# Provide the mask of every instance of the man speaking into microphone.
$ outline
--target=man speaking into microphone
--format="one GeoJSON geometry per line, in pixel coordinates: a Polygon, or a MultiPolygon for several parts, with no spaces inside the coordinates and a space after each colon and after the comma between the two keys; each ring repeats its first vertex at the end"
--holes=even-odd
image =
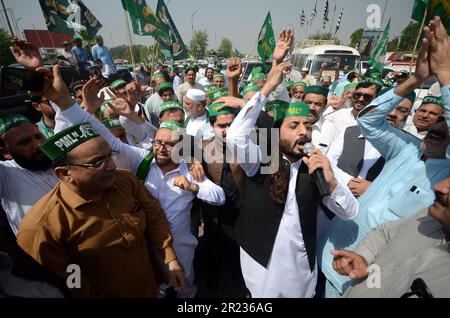
{"type": "MultiPolygon", "coordinates": [[[[303,103],[281,103],[275,109],[274,127],[279,130],[279,155],[275,157],[279,160],[278,171],[272,174],[263,174],[260,148],[248,138],[249,130],[254,127],[259,114],[266,103],[268,95],[277,88],[290,68],[289,64],[276,61],[274,52],[274,64],[265,85],[243,108],[233,122],[227,133],[227,147],[238,150],[238,159],[249,158],[258,158],[255,163],[239,159],[239,164],[247,175],[245,190],[242,194],[242,208],[235,227],[237,239],[240,246],[241,268],[246,285],[254,298],[285,298],[314,297],[317,280],[316,243],[318,209],[321,204],[341,219],[353,219],[358,213],[358,203],[346,185],[339,182],[339,176],[334,174],[329,161],[318,149],[309,149],[307,157],[303,151],[306,143],[311,142],[312,127],[309,117],[309,106],[303,103]],[[330,194],[321,198],[313,173],[321,169],[330,194]]],[[[279,43],[284,41],[282,36],[279,43]]]]}

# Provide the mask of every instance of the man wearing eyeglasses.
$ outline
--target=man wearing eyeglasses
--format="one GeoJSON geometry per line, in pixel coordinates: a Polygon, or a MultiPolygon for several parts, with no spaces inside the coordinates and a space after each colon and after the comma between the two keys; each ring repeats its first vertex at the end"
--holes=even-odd
{"type": "Polygon", "coordinates": [[[358,122],[364,136],[380,153],[386,161],[385,167],[364,194],[358,198],[360,210],[356,218],[345,224],[336,218],[332,220],[327,234],[318,245],[323,246],[322,270],[327,278],[326,295],[330,297],[340,297],[350,285],[350,279],[336,273],[332,267],[333,259],[331,251],[337,248],[353,250],[369,231],[386,222],[406,218],[434,203],[435,195],[432,187],[450,175],[450,157],[447,151],[450,141],[449,127],[450,119],[450,40],[439,18],[435,17],[425,29],[425,37],[417,62],[416,73],[403,83],[379,97],[359,113],[358,122]],[[390,126],[385,117],[407,96],[429,78],[434,73],[442,86],[446,121],[434,125],[423,141],[405,132],[390,126]]]}
{"type": "Polygon", "coordinates": [[[156,248],[161,254],[168,267],[174,285],[184,288],[184,272],[178,261],[172,246],[173,241],[167,220],[157,201],[149,194],[142,183],[129,172],[124,170],[117,170],[114,161],[116,154],[89,124],[81,123],[59,132],[41,145],[41,149],[53,162],[53,171],[60,181],[52,190],[34,205],[22,222],[18,235],[18,245],[39,263],[63,279],[67,279],[71,272],[68,268],[73,264],[79,266],[78,286],[72,287],[67,283],[68,292],[76,297],[157,297],[157,286],[163,281],[167,281],[167,277],[161,274],[164,270],[152,254],[152,248],[156,248]]]}

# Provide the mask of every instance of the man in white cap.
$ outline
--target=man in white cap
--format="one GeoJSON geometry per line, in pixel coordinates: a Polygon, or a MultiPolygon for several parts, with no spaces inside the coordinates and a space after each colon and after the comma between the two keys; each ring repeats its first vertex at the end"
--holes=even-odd
{"type": "Polygon", "coordinates": [[[307,86],[315,85],[316,83],[316,82],[313,77],[309,74],[309,69],[305,67],[301,69],[301,77],[300,81],[301,81],[305,82],[307,86]]]}
{"type": "Polygon", "coordinates": [[[204,91],[197,89],[189,89],[186,94],[183,100],[183,105],[187,117],[185,123],[186,128],[186,132],[188,135],[200,137],[205,140],[205,139],[209,139],[215,136],[209,123],[208,112],[206,108],[206,95],[204,91]]]}

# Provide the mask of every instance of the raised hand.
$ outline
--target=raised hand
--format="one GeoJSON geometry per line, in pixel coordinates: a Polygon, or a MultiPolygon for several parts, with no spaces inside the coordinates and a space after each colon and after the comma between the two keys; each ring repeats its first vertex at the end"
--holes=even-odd
{"type": "Polygon", "coordinates": [[[221,110],[226,107],[228,107],[236,109],[241,109],[245,104],[244,100],[242,99],[230,96],[225,96],[227,97],[222,97],[215,101],[215,103],[225,103],[221,106],[217,107],[217,111],[221,110]]]}
{"type": "Polygon", "coordinates": [[[55,103],[63,110],[64,110],[76,103],[71,96],[69,91],[61,76],[59,64],[53,67],[53,72],[46,68],[42,67],[37,68],[36,71],[44,75],[44,89],[42,92],[42,96],[55,103]]]}
{"type": "Polygon", "coordinates": [[[238,58],[229,58],[227,62],[227,78],[230,80],[238,81],[242,72],[242,64],[240,59],[238,58]]]}
{"type": "Polygon", "coordinates": [[[283,80],[284,76],[285,76],[291,72],[292,68],[292,64],[291,64],[287,62],[282,62],[282,63],[272,68],[268,75],[268,79],[266,83],[263,87],[261,91],[261,95],[262,94],[265,96],[269,96],[269,94],[279,86],[283,80]]]}
{"type": "Polygon", "coordinates": [[[430,65],[431,73],[435,75],[438,79],[442,87],[450,84],[450,39],[442,22],[439,17],[436,17],[432,20],[431,20],[428,28],[425,28],[425,33],[427,36],[427,29],[429,29],[430,51],[430,65]]]}
{"type": "Polygon", "coordinates": [[[280,33],[279,39],[278,40],[273,54],[273,58],[278,64],[282,62],[284,60],[292,46],[294,39],[293,29],[283,29],[280,33]]]}
{"type": "Polygon", "coordinates": [[[103,80],[96,77],[93,77],[83,86],[82,91],[83,101],[83,105],[88,113],[92,114],[96,113],[101,106],[104,101],[105,96],[103,91],[99,96],[99,92],[103,86],[103,80]]]}
{"type": "Polygon", "coordinates": [[[26,68],[31,70],[35,70],[38,68],[43,66],[42,58],[37,47],[36,47],[30,43],[20,39],[14,38],[11,42],[12,46],[11,45],[10,49],[13,55],[17,62],[26,68]]]}
{"type": "Polygon", "coordinates": [[[363,257],[356,253],[350,251],[342,250],[332,250],[330,254],[334,255],[333,266],[334,270],[341,275],[348,276],[353,279],[360,279],[366,277],[368,274],[368,266],[367,262],[363,257]]]}
{"type": "Polygon", "coordinates": [[[127,93],[127,99],[129,103],[133,106],[135,106],[145,92],[146,87],[141,86],[138,82],[134,81],[128,84],[127,84],[125,89],[127,93]]]}

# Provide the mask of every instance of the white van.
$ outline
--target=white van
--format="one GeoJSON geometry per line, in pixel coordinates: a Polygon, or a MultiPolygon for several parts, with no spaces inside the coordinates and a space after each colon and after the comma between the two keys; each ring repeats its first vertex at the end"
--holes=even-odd
{"type": "Polygon", "coordinates": [[[317,79],[319,71],[323,62],[327,61],[331,68],[323,71],[323,76],[329,75],[334,77],[334,71],[332,68],[332,63],[336,58],[340,58],[340,75],[343,75],[343,69],[347,64],[354,70],[361,71],[361,60],[360,53],[355,49],[350,47],[337,45],[321,45],[302,49],[298,48],[293,50],[292,57],[293,70],[289,76],[292,81],[301,81],[301,76],[300,72],[302,68],[308,68],[310,75],[317,79]]]}

